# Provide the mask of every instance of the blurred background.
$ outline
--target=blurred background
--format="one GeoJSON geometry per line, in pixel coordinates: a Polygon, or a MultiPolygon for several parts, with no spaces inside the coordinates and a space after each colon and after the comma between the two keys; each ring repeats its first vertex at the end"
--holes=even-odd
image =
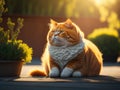
{"type": "Polygon", "coordinates": [[[30,1],[26,0],[4,0],[6,1],[6,5],[8,8],[9,9],[8,12],[9,15],[25,15],[29,16],[27,15],[36,16],[50,16],[55,17],[53,16],[62,17],[73,17],[77,18],[82,17],[89,17],[100,18],[101,15],[101,20],[104,21],[106,17],[110,15],[110,12],[113,12],[117,14],[119,19],[120,17],[119,18],[120,14],[120,11],[119,13],[120,9],[119,7],[120,1],[118,0],[56,0],[58,1],[54,0],[28,0],[30,1]]]}
{"type": "MultiPolygon", "coordinates": [[[[104,60],[108,61],[109,60],[114,59],[114,58],[111,57],[116,57],[114,61],[116,61],[120,54],[120,5],[120,0],[5,0],[6,4],[5,5],[8,9],[7,13],[3,14],[3,17],[5,21],[6,21],[8,17],[11,17],[13,21],[16,21],[16,18],[20,17],[24,18],[24,25],[19,36],[19,39],[21,39],[33,48],[33,57],[37,58],[41,57],[43,51],[45,46],[47,33],[49,30],[48,24],[50,19],[51,18],[59,22],[61,22],[69,18],[78,25],[85,34],[85,37],[89,39],[95,43],[100,49],[103,54],[104,54],[104,60]],[[109,53],[106,55],[103,53],[109,53]],[[93,33],[97,31],[97,33],[93,33]],[[116,53],[115,54],[115,55],[112,54],[116,53]]],[[[2,23],[3,26],[6,27],[6,23],[2,23]]]]}

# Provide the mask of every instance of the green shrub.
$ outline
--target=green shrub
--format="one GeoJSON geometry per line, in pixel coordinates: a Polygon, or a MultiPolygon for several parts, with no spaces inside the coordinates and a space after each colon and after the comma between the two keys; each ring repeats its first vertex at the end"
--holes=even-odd
{"type": "Polygon", "coordinates": [[[29,48],[27,44],[24,43],[20,40],[15,41],[13,42],[14,41],[9,41],[6,43],[4,43],[0,44],[0,60],[10,60],[8,61],[13,60],[11,61],[19,60],[23,60],[26,64],[26,62],[30,62],[32,59],[31,55],[32,53],[32,48],[29,48]]]}
{"type": "Polygon", "coordinates": [[[92,32],[89,36],[88,34],[88,39],[90,40],[97,45],[100,50],[103,54],[104,61],[116,61],[116,59],[118,56],[120,49],[119,35],[117,31],[118,30],[116,30],[109,28],[99,28],[101,29],[97,29],[93,31],[93,34],[92,32]],[[107,57],[109,58],[106,58],[107,57]]]}
{"type": "Polygon", "coordinates": [[[16,24],[17,28],[15,29],[14,30],[15,26],[15,23],[10,20],[12,19],[8,18],[8,23],[7,21],[8,29],[9,30],[3,30],[5,29],[1,27],[0,30],[0,60],[13,60],[11,61],[16,60],[23,60],[24,62],[25,63],[30,62],[32,59],[32,48],[31,48],[26,44],[21,41],[23,40],[17,40],[17,38],[20,32],[21,27],[22,29],[23,23],[23,19],[19,18],[17,19],[18,23],[16,24]]]}
{"type": "Polygon", "coordinates": [[[21,26],[20,26],[23,21],[22,19],[18,18],[18,27],[20,27],[15,30],[12,28],[14,28],[14,24],[9,18],[7,23],[8,25],[9,30],[8,28],[8,30],[4,30],[4,28],[0,28],[0,60],[11,60],[13,61],[18,60],[22,60],[25,62],[23,63],[31,62],[32,58],[32,48],[31,48],[26,44],[21,41],[23,40],[17,40],[18,35],[20,31],[21,26]]]}
{"type": "MultiPolygon", "coordinates": [[[[23,21],[25,21],[21,18],[18,18],[17,21],[17,23],[12,22],[12,21],[9,17],[8,20],[6,24],[7,24],[8,28],[9,29],[5,30],[4,27],[0,26],[0,60],[3,60],[8,61],[6,60],[12,61],[16,61],[17,59],[17,61],[21,60],[25,62],[23,63],[31,62],[32,58],[32,48],[30,47],[26,44],[21,41],[23,40],[18,40],[17,38],[19,34],[21,29],[23,26],[23,21]]],[[[0,2],[0,24],[2,24],[3,19],[1,18],[2,14],[7,10],[4,8],[5,2],[6,1],[2,0],[0,2]]]]}

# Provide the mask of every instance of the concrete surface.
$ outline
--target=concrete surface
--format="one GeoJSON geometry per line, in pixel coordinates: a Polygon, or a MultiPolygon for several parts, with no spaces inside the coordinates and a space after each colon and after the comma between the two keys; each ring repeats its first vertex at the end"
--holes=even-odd
{"type": "Polygon", "coordinates": [[[100,76],[95,77],[91,77],[73,78],[56,78],[38,77],[33,77],[29,76],[29,72],[34,69],[38,69],[43,68],[39,65],[40,63],[40,61],[38,60],[32,60],[34,61],[30,64],[24,65],[21,73],[20,78],[11,77],[5,78],[0,78],[0,90],[81,90],[79,89],[84,90],[120,90],[120,63],[105,63],[102,71],[100,76]]]}

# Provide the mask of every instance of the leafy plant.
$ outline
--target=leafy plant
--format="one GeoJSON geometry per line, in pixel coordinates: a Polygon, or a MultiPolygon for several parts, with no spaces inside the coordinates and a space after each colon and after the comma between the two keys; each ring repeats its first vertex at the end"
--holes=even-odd
{"type": "Polygon", "coordinates": [[[9,41],[6,43],[4,43],[0,44],[0,60],[4,60],[2,59],[7,60],[13,60],[11,61],[19,60],[23,60],[25,62],[31,62],[29,61],[33,58],[31,56],[32,52],[32,48],[29,48],[27,44],[24,43],[20,40],[15,41],[13,42],[14,41],[9,41]]]}
{"type": "MultiPolygon", "coordinates": [[[[20,18],[17,19],[17,24],[16,24],[13,22],[12,22],[11,18],[8,18],[7,24],[8,28],[9,29],[5,30],[4,27],[0,26],[0,60],[13,60],[11,61],[19,60],[23,60],[24,62],[25,63],[30,62],[32,59],[32,48],[30,48],[27,44],[23,43],[23,41],[22,40],[18,40],[17,38],[19,34],[22,27],[23,27],[23,23],[24,19],[20,18]]],[[[0,3],[0,10],[3,10],[0,13],[0,18],[1,22],[0,23],[2,23],[2,17],[1,19],[2,13],[6,12],[5,11],[4,7],[5,3],[4,0],[1,0],[0,3]]]]}
{"type": "Polygon", "coordinates": [[[120,49],[119,35],[117,31],[118,30],[116,30],[109,28],[99,28],[101,29],[97,29],[93,31],[93,34],[92,32],[89,36],[88,34],[88,39],[92,41],[92,42],[96,44],[103,54],[103,57],[105,61],[116,61],[116,59],[118,56],[120,49]],[[106,60],[106,57],[109,57],[109,60],[107,60],[108,58],[106,60]]]}

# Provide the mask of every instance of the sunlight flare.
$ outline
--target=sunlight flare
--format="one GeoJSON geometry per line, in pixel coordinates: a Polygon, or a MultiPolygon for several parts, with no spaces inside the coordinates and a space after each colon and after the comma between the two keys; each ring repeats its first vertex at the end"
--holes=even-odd
{"type": "Polygon", "coordinates": [[[116,3],[116,0],[94,0],[94,3],[98,6],[102,6],[100,5],[106,6],[110,6],[116,3]]]}

